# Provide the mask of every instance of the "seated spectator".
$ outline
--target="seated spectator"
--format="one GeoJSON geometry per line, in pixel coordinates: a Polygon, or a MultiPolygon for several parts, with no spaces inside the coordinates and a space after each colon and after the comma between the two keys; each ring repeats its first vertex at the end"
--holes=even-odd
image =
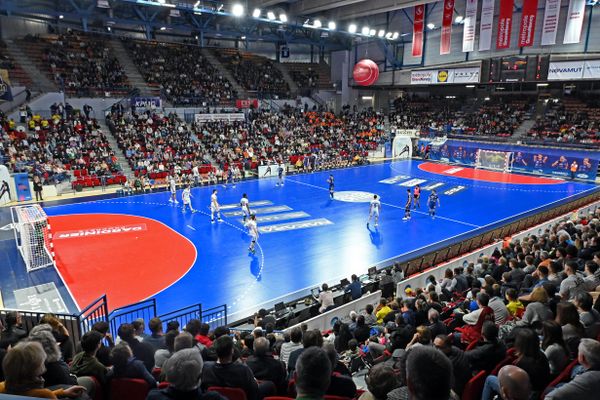
{"type": "Polygon", "coordinates": [[[593,308],[593,298],[591,294],[587,292],[579,292],[574,299],[574,304],[576,305],[579,315],[580,321],[584,328],[586,337],[593,338],[597,338],[600,333],[600,312],[599,312],[593,308]]]}
{"type": "Polygon", "coordinates": [[[78,377],[89,376],[95,377],[101,385],[105,385],[108,370],[96,357],[97,352],[102,346],[101,342],[104,336],[99,332],[95,330],[92,330],[84,334],[81,340],[81,346],[83,351],[75,355],[70,366],[70,372],[78,377]]]}
{"type": "Polygon", "coordinates": [[[213,345],[218,358],[217,362],[207,362],[204,366],[202,373],[202,388],[205,389],[212,386],[231,387],[242,389],[245,393],[248,400],[258,400],[261,396],[258,385],[250,368],[244,364],[233,362],[234,347],[233,340],[230,336],[225,335],[218,338],[213,345]]]}
{"type": "Polygon", "coordinates": [[[385,364],[377,364],[371,368],[365,378],[365,382],[367,385],[367,391],[360,396],[359,400],[385,400],[398,398],[400,383],[393,369],[385,364]]]}
{"type": "Polygon", "coordinates": [[[337,396],[349,398],[353,398],[356,394],[356,385],[350,376],[344,376],[333,372],[335,370],[338,363],[338,354],[335,349],[331,344],[323,345],[323,350],[325,350],[330,362],[332,370],[332,375],[330,379],[330,384],[326,392],[327,395],[337,396]]]}
{"type": "Polygon", "coordinates": [[[204,323],[200,323],[198,334],[195,336],[195,340],[199,343],[207,347],[211,347],[213,342],[212,341],[208,336],[210,328],[209,324],[204,323]]]}
{"type": "Polygon", "coordinates": [[[560,284],[559,294],[564,301],[572,300],[578,292],[579,293],[585,291],[584,280],[577,273],[577,269],[578,267],[576,262],[570,261],[565,264],[564,271],[567,276],[560,284]]]}
{"type": "Polygon", "coordinates": [[[383,298],[381,298],[378,306],[376,310],[376,314],[377,324],[383,324],[383,321],[386,316],[391,312],[392,312],[392,309],[388,306],[387,299],[383,298]]]}
{"type": "Polygon", "coordinates": [[[357,276],[358,275],[353,274],[351,277],[351,283],[344,288],[344,292],[346,293],[350,293],[351,300],[355,300],[360,298],[362,295],[362,289],[361,284],[357,276]]]}
{"type": "Polygon", "coordinates": [[[482,327],[481,342],[473,349],[466,351],[465,355],[469,361],[472,371],[492,371],[497,364],[506,356],[506,347],[503,342],[498,340],[498,327],[491,321],[485,321],[482,327]]]}
{"type": "Polygon", "coordinates": [[[501,325],[505,323],[508,318],[509,313],[501,295],[501,287],[497,284],[485,287],[485,291],[490,298],[488,305],[493,311],[496,324],[501,325]]]}
{"type": "Polygon", "coordinates": [[[589,292],[592,291],[597,291],[597,289],[600,285],[600,267],[594,260],[586,261],[584,269],[585,278],[584,279],[584,289],[589,292]]]}
{"type": "Polygon", "coordinates": [[[413,349],[409,352],[406,363],[406,375],[407,385],[401,388],[402,393],[407,393],[410,400],[448,400],[452,398],[451,391],[453,371],[451,362],[446,356],[437,350],[431,347],[422,346],[413,349]]]}
{"type": "Polygon", "coordinates": [[[162,321],[158,318],[154,317],[149,322],[149,328],[151,332],[151,335],[144,338],[144,342],[148,344],[153,347],[154,353],[158,350],[166,348],[165,339],[163,332],[162,321]]]}
{"type": "Polygon", "coordinates": [[[481,335],[481,329],[485,321],[489,320],[494,321],[494,312],[488,305],[490,299],[489,295],[483,292],[477,293],[477,299],[478,309],[463,316],[463,321],[467,325],[456,330],[460,333],[459,337],[462,343],[470,343],[479,339],[481,335]]]}
{"type": "Polygon", "coordinates": [[[101,341],[101,345],[96,354],[96,358],[105,366],[109,366],[112,365],[110,359],[110,351],[114,346],[114,342],[111,334],[109,330],[109,325],[106,321],[96,322],[92,327],[92,330],[96,331],[102,334],[103,338],[103,341],[101,341]],[[107,341],[107,346],[102,342],[107,341]]]}
{"type": "Polygon", "coordinates": [[[10,345],[14,345],[23,338],[27,337],[27,333],[22,327],[22,318],[20,313],[16,311],[11,311],[6,314],[5,319],[5,324],[4,328],[1,333],[0,338],[0,342],[2,343],[2,347],[6,348],[10,345]]]}
{"type": "Polygon", "coordinates": [[[76,377],[70,374],[69,367],[63,360],[61,352],[57,342],[52,333],[52,327],[48,324],[42,324],[34,327],[29,334],[28,340],[37,342],[41,344],[46,355],[45,362],[46,370],[43,375],[45,387],[52,387],[60,385],[76,385],[77,381],[76,377]]]}
{"type": "Polygon", "coordinates": [[[448,357],[451,362],[453,367],[454,377],[452,388],[454,392],[460,396],[466,383],[468,382],[471,377],[471,373],[469,361],[462,350],[452,345],[453,339],[446,335],[438,335],[433,342],[434,346],[448,357]]]}
{"type": "Polygon", "coordinates": [[[447,329],[445,324],[439,320],[440,316],[438,311],[431,307],[428,311],[428,321],[429,323],[428,328],[431,333],[431,337],[437,337],[438,335],[442,335],[447,333],[447,329]]]}
{"type": "Polygon", "coordinates": [[[120,325],[118,329],[118,335],[120,339],[128,344],[130,349],[135,357],[144,364],[149,373],[154,367],[154,350],[152,346],[141,341],[140,330],[141,325],[143,333],[143,325],[137,323],[138,329],[138,336],[134,335],[136,331],[134,325],[125,323],[120,325]]]}
{"type": "Polygon", "coordinates": [[[300,328],[296,327],[291,330],[290,335],[290,341],[282,344],[281,349],[279,355],[279,359],[284,362],[287,366],[291,353],[298,349],[302,348],[302,331],[300,328]]]}
{"type": "Polygon", "coordinates": [[[521,318],[525,310],[525,306],[522,303],[518,298],[518,293],[516,289],[511,289],[507,290],[505,295],[507,303],[506,307],[508,311],[513,318],[521,318]]]}
{"type": "Polygon", "coordinates": [[[551,320],[542,322],[542,349],[548,360],[551,374],[556,375],[560,373],[565,368],[569,361],[569,353],[563,338],[563,334],[561,326],[555,321],[551,320]]]}
{"type": "Polygon", "coordinates": [[[301,354],[309,347],[321,347],[323,344],[323,338],[319,330],[309,330],[303,333],[302,341],[303,347],[296,350],[291,353],[288,361],[287,368],[289,375],[291,376],[296,367],[296,363],[301,354]]]}
{"type": "Polygon", "coordinates": [[[252,356],[247,359],[246,364],[251,370],[255,378],[262,381],[269,381],[273,383],[278,393],[285,394],[287,387],[287,377],[285,365],[282,361],[275,359],[270,352],[270,343],[265,337],[259,337],[254,340],[253,347],[254,351],[252,356]]]}
{"type": "Polygon", "coordinates": [[[527,298],[530,302],[526,307],[522,319],[516,323],[519,326],[528,326],[532,327],[539,326],[543,320],[553,319],[554,316],[549,306],[548,307],[549,299],[548,294],[544,287],[540,286],[535,288],[527,298]]]}
{"type": "Polygon", "coordinates": [[[175,351],[175,339],[179,334],[177,330],[172,330],[167,332],[164,336],[165,340],[166,349],[162,349],[156,350],[154,356],[155,364],[154,368],[162,368],[163,364],[170,358],[175,351]]]}
{"type": "Polygon", "coordinates": [[[579,340],[585,336],[585,330],[580,321],[576,306],[574,304],[567,302],[562,302],[558,304],[557,309],[556,322],[562,326],[563,338],[570,353],[573,357],[576,353],[579,340]]]}
{"type": "Polygon", "coordinates": [[[335,307],[334,302],[333,293],[329,289],[328,285],[324,283],[318,297],[314,298],[319,302],[320,306],[319,311],[321,313],[325,312],[335,307]]]}
{"type": "Polygon", "coordinates": [[[370,332],[371,328],[366,324],[365,315],[358,315],[356,321],[356,327],[353,333],[354,338],[360,343],[364,343],[370,336],[370,332]]]}
{"type": "Polygon", "coordinates": [[[529,379],[529,377],[525,371],[520,368],[513,365],[508,365],[501,368],[498,374],[498,378],[501,397],[505,400],[531,400],[531,385],[529,379]]]}
{"type": "Polygon", "coordinates": [[[145,380],[148,385],[149,389],[156,387],[157,383],[153,376],[148,371],[142,361],[136,359],[129,345],[126,341],[122,341],[111,350],[111,359],[114,367],[108,372],[107,379],[129,378],[145,380]]]}
{"type": "Polygon", "coordinates": [[[60,349],[63,359],[67,361],[71,361],[74,353],[74,345],[71,339],[68,331],[59,319],[54,315],[50,313],[46,313],[39,322],[42,324],[49,324],[52,328],[51,334],[52,333],[56,341],[59,345],[60,349]]]}
{"type": "Polygon", "coordinates": [[[44,380],[42,376],[45,370],[46,353],[39,342],[23,342],[15,345],[6,355],[3,361],[2,366],[5,377],[5,381],[0,383],[0,393],[22,396],[55,399],[63,397],[75,398],[79,397],[84,393],[85,389],[80,386],[73,386],[63,389],[52,390],[44,388],[44,380]]]}
{"type": "Polygon", "coordinates": [[[569,382],[564,385],[553,390],[545,398],[545,400],[579,400],[596,398],[600,392],[600,342],[590,339],[582,339],[579,345],[578,352],[578,362],[584,368],[584,372],[576,376],[569,382]]]}
{"type": "Polygon", "coordinates": [[[298,360],[296,367],[296,377],[295,381],[297,394],[296,398],[301,399],[323,399],[326,392],[329,387],[332,374],[331,363],[325,351],[318,347],[311,347],[302,353],[298,360]]]}

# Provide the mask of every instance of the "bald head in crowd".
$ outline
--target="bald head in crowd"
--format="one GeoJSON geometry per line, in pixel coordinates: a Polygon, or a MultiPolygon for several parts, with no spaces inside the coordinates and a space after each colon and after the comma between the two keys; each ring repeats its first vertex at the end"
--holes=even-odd
{"type": "Polygon", "coordinates": [[[504,400],[528,400],[531,395],[531,383],[528,374],[522,369],[513,365],[507,365],[499,370],[498,377],[500,387],[501,395],[504,400]]]}

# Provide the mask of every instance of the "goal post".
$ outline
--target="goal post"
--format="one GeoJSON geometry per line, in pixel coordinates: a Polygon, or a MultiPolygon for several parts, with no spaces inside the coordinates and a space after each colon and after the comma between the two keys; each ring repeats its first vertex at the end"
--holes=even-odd
{"type": "Polygon", "coordinates": [[[47,216],[42,207],[37,205],[20,206],[11,208],[12,219],[16,244],[23,258],[28,272],[55,265],[54,261],[53,252],[52,236],[47,216]]]}
{"type": "Polygon", "coordinates": [[[479,168],[492,170],[506,172],[510,172],[512,168],[512,152],[489,150],[478,149],[476,154],[476,158],[475,167],[479,168]]]}

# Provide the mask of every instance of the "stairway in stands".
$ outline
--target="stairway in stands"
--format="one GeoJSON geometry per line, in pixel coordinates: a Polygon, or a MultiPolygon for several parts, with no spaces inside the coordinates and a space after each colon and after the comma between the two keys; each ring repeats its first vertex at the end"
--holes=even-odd
{"type": "Polygon", "coordinates": [[[28,89],[43,92],[54,92],[58,91],[56,84],[49,79],[46,74],[37,67],[34,62],[24,53],[23,49],[12,40],[5,40],[7,50],[13,59],[23,70],[33,81],[32,86],[28,89]]]}
{"type": "Polygon", "coordinates": [[[134,173],[129,164],[121,149],[119,148],[118,143],[105,121],[101,117],[98,122],[103,133],[104,132],[112,150],[114,151],[117,161],[120,165],[123,173],[127,178],[133,177],[134,173]]]}
{"type": "Polygon", "coordinates": [[[526,117],[526,118],[523,122],[515,131],[512,137],[513,140],[522,140],[526,138],[528,133],[534,125],[535,124],[535,120],[530,117],[526,117]]]}
{"type": "Polygon", "coordinates": [[[121,40],[115,39],[109,42],[112,49],[119,62],[123,67],[130,83],[133,87],[139,89],[141,96],[154,97],[160,97],[160,90],[153,89],[147,84],[129,55],[129,53],[123,44],[121,40]]]}
{"type": "Polygon", "coordinates": [[[293,98],[298,91],[299,91],[299,87],[298,86],[291,76],[291,75],[288,69],[285,64],[275,62],[274,65],[282,74],[283,78],[289,87],[293,98]]]}
{"type": "Polygon", "coordinates": [[[220,62],[211,49],[203,48],[202,50],[202,54],[214,68],[218,71],[229,81],[233,88],[237,93],[239,99],[249,99],[248,94],[246,90],[236,81],[230,71],[220,62]]]}

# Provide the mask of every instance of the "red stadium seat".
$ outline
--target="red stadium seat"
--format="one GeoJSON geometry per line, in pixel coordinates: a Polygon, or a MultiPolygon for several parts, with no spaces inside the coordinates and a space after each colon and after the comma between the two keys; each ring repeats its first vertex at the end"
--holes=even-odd
{"type": "Polygon", "coordinates": [[[161,368],[156,368],[156,367],[152,369],[151,373],[154,378],[158,381],[161,380],[159,379],[162,371],[161,368]]]}
{"type": "Polygon", "coordinates": [[[245,393],[242,389],[238,388],[222,387],[213,386],[208,388],[208,391],[213,391],[219,393],[230,400],[246,400],[247,398],[245,393]]]}
{"type": "Polygon", "coordinates": [[[130,379],[125,378],[121,379],[112,379],[110,382],[110,393],[109,400],[121,400],[125,399],[130,400],[145,400],[150,389],[147,382],[141,379],[130,379]]]}
{"type": "Polygon", "coordinates": [[[543,400],[545,396],[559,384],[565,382],[569,382],[573,368],[578,364],[578,360],[574,360],[568,364],[562,372],[553,380],[547,386],[542,393],[541,398],[543,400]]]}
{"type": "Polygon", "coordinates": [[[471,378],[467,383],[464,388],[462,393],[461,400],[480,400],[481,396],[487,375],[486,371],[481,371],[471,378]]]}

